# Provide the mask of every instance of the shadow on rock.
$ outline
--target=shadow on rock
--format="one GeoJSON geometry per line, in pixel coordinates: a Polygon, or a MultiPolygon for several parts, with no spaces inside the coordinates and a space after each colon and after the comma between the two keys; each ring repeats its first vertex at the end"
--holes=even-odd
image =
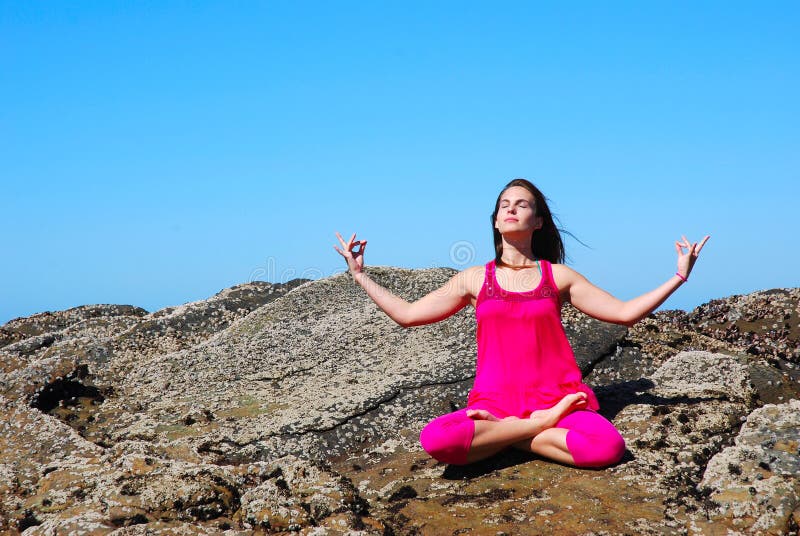
{"type": "Polygon", "coordinates": [[[538,458],[535,455],[521,451],[508,449],[488,458],[470,464],[462,465],[447,465],[441,477],[447,480],[469,480],[481,477],[493,472],[529,462],[538,458]]]}
{"type": "MultiPolygon", "coordinates": [[[[447,465],[441,477],[446,480],[468,480],[477,479],[495,472],[541,460],[545,463],[569,468],[573,468],[573,466],[542,457],[520,450],[509,448],[489,458],[465,465],[447,465]]],[[[635,459],[631,452],[627,450],[622,460],[617,465],[629,462],[635,459]]],[[[592,468],[582,468],[591,471],[595,470],[592,468]]],[[[597,471],[609,468],[605,467],[597,471]]]]}
{"type": "Polygon", "coordinates": [[[601,407],[599,413],[611,421],[627,406],[641,404],[653,406],[667,406],[679,404],[697,404],[727,398],[725,397],[691,397],[687,396],[675,397],[665,397],[646,392],[656,386],[654,382],[645,378],[633,381],[627,381],[593,388],[601,407]]]}

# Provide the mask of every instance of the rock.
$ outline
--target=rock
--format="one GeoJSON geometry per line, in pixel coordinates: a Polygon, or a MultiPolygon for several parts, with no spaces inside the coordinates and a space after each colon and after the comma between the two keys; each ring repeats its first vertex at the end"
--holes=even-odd
{"type": "Polygon", "coordinates": [[[676,357],[668,360],[648,378],[643,378],[641,391],[625,390],[625,404],[606,407],[604,396],[600,396],[601,410],[620,429],[628,445],[628,454],[618,466],[598,471],[565,467],[510,450],[484,461],[464,467],[447,466],[433,461],[417,449],[399,450],[381,458],[355,454],[338,462],[335,468],[350,478],[370,504],[373,512],[396,530],[406,533],[420,532],[453,533],[470,529],[481,532],[579,534],[595,533],[599,524],[607,534],[647,533],[680,534],[685,528],[691,513],[706,507],[706,498],[696,489],[708,459],[731,443],[740,426],[742,416],[749,412],[750,397],[709,390],[708,386],[724,382],[726,373],[737,368],[738,358],[716,354],[676,357]],[[715,363],[717,372],[709,371],[696,390],[702,397],[659,392],[657,378],[684,381],[682,372],[694,360],[694,364],[715,363]]]}
{"type": "Polygon", "coordinates": [[[129,330],[114,339],[113,344],[113,351],[120,362],[128,358],[140,359],[146,356],[169,353],[192,347],[204,341],[265,304],[274,300],[307,281],[303,279],[296,279],[283,284],[274,284],[257,281],[232,287],[221,291],[210,298],[174,307],[165,308],[148,315],[129,330]]]}
{"type": "Polygon", "coordinates": [[[652,378],[655,383],[655,394],[666,397],[705,398],[716,398],[720,397],[738,399],[750,404],[754,400],[756,393],[751,383],[747,365],[730,356],[701,351],[681,352],[667,362],[653,374],[652,378]]]}
{"type": "MultiPolygon", "coordinates": [[[[0,398],[0,465],[9,479],[5,486],[0,486],[0,530],[19,529],[40,524],[45,517],[45,510],[61,507],[63,501],[71,501],[70,497],[54,496],[36,497],[36,491],[50,474],[58,471],[62,464],[91,465],[96,463],[103,450],[79,436],[73,429],[55,419],[27,406],[21,402],[0,398]]],[[[75,490],[81,489],[82,484],[68,475],[75,482],[75,490]]]]}
{"type": "MultiPolygon", "coordinates": [[[[207,524],[211,522],[233,526],[234,520],[240,518],[256,527],[292,529],[327,523],[331,517],[348,520],[346,526],[352,529],[364,528],[361,516],[367,513],[364,501],[347,481],[308,462],[289,458],[270,464],[257,463],[244,466],[220,466],[169,459],[167,451],[149,443],[127,441],[108,449],[99,456],[89,458],[74,456],[51,455],[48,463],[38,465],[40,477],[26,485],[29,492],[23,501],[4,501],[4,518],[10,521],[6,528],[22,529],[29,512],[36,512],[32,532],[41,534],[88,531],[94,534],[105,534],[117,528],[151,524],[160,521],[207,524]]],[[[64,432],[69,428],[58,423],[56,430],[64,432]]],[[[19,479],[12,470],[5,470],[8,474],[19,479]]]]}
{"type": "Polygon", "coordinates": [[[710,460],[699,486],[716,506],[694,521],[693,528],[699,533],[709,531],[712,525],[726,527],[738,533],[786,534],[791,526],[795,527],[800,509],[800,457],[797,452],[800,447],[800,401],[794,400],[780,405],[767,405],[751,413],[735,440],[735,445],[725,449],[710,460]]]}
{"type": "MultiPolygon", "coordinates": [[[[595,321],[566,306],[561,317],[581,367],[600,400],[602,414],[613,421],[626,439],[628,450],[621,464],[601,470],[570,469],[511,449],[465,468],[439,464],[420,451],[419,431],[432,417],[463,407],[475,373],[475,321],[471,308],[434,325],[403,329],[384,316],[346,273],[321,280],[278,285],[256,282],[227,289],[208,299],[151,313],[129,306],[88,306],[16,320],[0,328],[0,529],[1,532],[45,534],[83,532],[98,534],[244,534],[295,531],[301,534],[523,533],[656,534],[714,533],[718,528],[743,533],[789,533],[800,518],[797,503],[797,372],[790,349],[796,335],[772,327],[781,313],[792,327],[797,288],[716,300],[690,313],[664,310],[628,329],[595,321]],[[758,330],[772,322],[758,337],[744,333],[748,325],[758,330]]],[[[456,273],[449,269],[409,270],[370,266],[370,275],[395,293],[413,301],[441,285],[456,273]]]]}
{"type": "Polygon", "coordinates": [[[579,367],[584,374],[588,374],[596,364],[609,355],[614,353],[628,331],[626,327],[599,321],[584,314],[568,304],[562,308],[562,321],[574,352],[579,367]]]}
{"type": "Polygon", "coordinates": [[[11,321],[2,327],[18,341],[0,348],[0,394],[12,399],[22,398],[35,407],[54,414],[100,445],[110,442],[105,421],[117,419],[120,415],[96,415],[94,411],[118,386],[118,378],[127,374],[131,362],[137,362],[152,355],[188,348],[206,340],[256,308],[281,296],[306,280],[294,280],[284,284],[253,282],[225,289],[209,299],[164,309],[151,314],[140,308],[108,305],[86,306],[11,321]]]}
{"type": "Polygon", "coordinates": [[[0,328],[0,347],[6,346],[15,342],[42,335],[58,333],[68,328],[74,328],[83,324],[91,324],[91,320],[98,319],[129,316],[140,317],[148,313],[143,309],[127,305],[86,305],[62,311],[38,313],[29,317],[12,319],[0,328]]]}
{"type": "Polygon", "coordinates": [[[685,320],[688,328],[693,329],[717,339],[731,343],[739,350],[755,356],[784,359],[800,364],[800,289],[788,288],[763,291],[711,301],[698,307],[688,315],[685,320]]]}
{"type": "MultiPolygon", "coordinates": [[[[165,440],[181,440],[204,453],[215,463],[238,463],[276,458],[301,451],[306,457],[335,456],[361,444],[364,433],[377,438],[368,422],[398,399],[406,399],[420,389],[440,392],[452,400],[454,385],[470,380],[474,374],[474,321],[466,311],[436,325],[404,330],[382,315],[363,292],[356,289],[349,275],[342,275],[308,283],[267,304],[210,340],[187,350],[159,355],[133,363],[130,372],[116,386],[129,399],[134,398],[142,405],[141,422],[155,423],[152,432],[165,440]],[[214,421],[191,418],[192,406],[202,406],[214,416],[214,421]],[[156,378],[170,378],[167,389],[156,378]]],[[[393,271],[373,267],[373,275],[406,296],[420,295],[439,286],[453,274],[446,270],[407,271],[401,278],[393,271]]],[[[418,426],[433,414],[424,406],[382,413],[374,427],[378,431],[418,426]]],[[[97,414],[126,412],[117,401],[105,402],[97,414]]],[[[112,424],[107,431],[112,438],[125,439],[124,430],[112,424]]]]}
{"type": "Polygon", "coordinates": [[[246,492],[242,498],[242,515],[244,522],[253,527],[277,531],[298,530],[302,527],[310,524],[309,516],[300,504],[299,500],[291,496],[291,494],[277,486],[274,482],[268,481],[246,492]]]}
{"type": "MultiPolygon", "coordinates": [[[[148,418],[169,427],[175,438],[179,435],[218,462],[238,462],[274,458],[301,451],[307,456],[336,457],[366,442],[376,441],[398,429],[417,429],[437,415],[463,405],[475,371],[475,324],[472,311],[467,309],[438,324],[405,330],[383,315],[346,273],[323,280],[307,283],[263,307],[208,342],[182,352],[168,353],[134,365],[123,387],[128,396],[147,403],[148,418]],[[217,417],[212,426],[199,426],[193,417],[186,418],[189,408],[174,399],[173,394],[202,405],[217,417]],[[426,400],[442,402],[429,406],[407,403],[424,390],[426,400]],[[171,378],[168,390],[150,383],[153,376],[171,378]]],[[[370,267],[370,275],[392,291],[411,300],[419,297],[445,283],[455,272],[447,269],[405,270],[370,267]]],[[[568,329],[584,352],[585,367],[590,367],[624,335],[625,329],[591,320],[573,311],[576,327],[568,329]]],[[[105,404],[106,410],[115,411],[114,404],[105,404]]]]}
{"type": "Polygon", "coordinates": [[[68,517],[53,517],[36,526],[31,527],[25,531],[25,535],[37,535],[48,536],[60,534],[78,534],[90,536],[103,536],[113,531],[115,527],[107,523],[103,515],[96,512],[79,510],[74,512],[68,517]]]}

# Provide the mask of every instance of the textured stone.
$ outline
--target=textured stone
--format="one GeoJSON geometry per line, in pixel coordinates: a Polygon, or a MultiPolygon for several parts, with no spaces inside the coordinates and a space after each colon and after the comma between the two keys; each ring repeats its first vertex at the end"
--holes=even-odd
{"type": "Polygon", "coordinates": [[[751,383],[748,366],[739,360],[726,355],[700,351],[682,352],[672,358],[656,371],[652,378],[656,385],[654,392],[660,396],[673,397],[717,398],[721,397],[737,399],[752,403],[756,393],[751,383]]]}
{"type": "MultiPolygon", "coordinates": [[[[536,534],[547,533],[592,534],[601,523],[606,534],[684,534],[691,514],[706,507],[706,497],[696,489],[708,459],[731,443],[741,424],[741,418],[749,412],[748,400],[717,393],[713,396],[701,385],[702,397],[658,395],[654,378],[643,378],[638,390],[622,388],[625,403],[605,405],[605,397],[600,396],[601,412],[613,421],[626,439],[629,451],[619,465],[603,470],[585,470],[562,466],[511,450],[467,467],[446,466],[435,462],[417,449],[398,451],[386,457],[373,457],[371,451],[340,460],[335,467],[351,479],[379,516],[408,533],[451,534],[471,528],[479,533],[536,534]]],[[[722,382],[725,372],[739,363],[735,357],[715,354],[702,357],[717,363],[719,376],[709,375],[701,384],[722,382]]],[[[667,360],[652,376],[678,378],[674,372],[686,364],[685,356],[667,360]]]]}
{"type": "Polygon", "coordinates": [[[584,374],[589,373],[596,364],[610,355],[614,354],[628,331],[626,327],[599,321],[584,314],[568,304],[562,308],[562,318],[566,333],[571,344],[579,367],[584,374]]]}
{"type": "Polygon", "coordinates": [[[719,340],[724,340],[750,355],[785,359],[800,364],[800,288],[785,288],[768,290],[711,301],[698,307],[684,318],[685,326],[719,340]]]}
{"type": "Polygon", "coordinates": [[[693,525],[697,532],[707,531],[711,525],[724,526],[741,533],[785,534],[792,525],[797,529],[796,517],[800,507],[800,403],[797,399],[784,404],[764,406],[751,413],[736,438],[734,445],[725,449],[710,460],[699,486],[717,506],[704,517],[696,520],[693,525]]]}
{"type": "MultiPolygon", "coordinates": [[[[759,533],[788,533],[797,527],[797,401],[759,408],[760,404],[798,398],[791,331],[767,345],[774,318],[789,314],[797,288],[716,301],[691,313],[663,311],[628,329],[591,320],[567,305],[562,318],[580,366],[601,400],[601,413],[614,422],[629,446],[622,463],[600,471],[568,468],[511,449],[470,467],[438,465],[419,448],[418,432],[430,418],[463,406],[475,372],[475,321],[471,308],[434,325],[403,329],[387,318],[345,274],[318,281],[274,285],[256,282],[226,289],[211,298],[150,313],[132,306],[90,306],[14,320],[0,329],[0,532],[46,534],[81,532],[97,534],[250,534],[291,530],[301,534],[612,534],[759,533]],[[740,332],[722,329],[721,310],[740,332]],[[741,331],[746,324],[767,333],[753,337],[741,331]],[[757,347],[739,344],[752,339],[757,347]]],[[[395,293],[411,301],[440,286],[456,272],[448,269],[412,270],[370,267],[369,274],[395,293]]]]}

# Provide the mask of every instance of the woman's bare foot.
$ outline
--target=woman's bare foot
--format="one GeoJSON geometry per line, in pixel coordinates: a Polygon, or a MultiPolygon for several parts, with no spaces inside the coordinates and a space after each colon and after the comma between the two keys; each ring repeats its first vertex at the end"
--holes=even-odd
{"type": "Polygon", "coordinates": [[[501,420],[486,410],[479,409],[475,410],[471,409],[467,409],[466,415],[471,419],[476,420],[483,420],[492,421],[496,422],[501,420]]]}
{"type": "Polygon", "coordinates": [[[561,401],[551,408],[532,412],[529,418],[536,421],[541,425],[542,429],[547,429],[555,427],[559,420],[569,413],[576,410],[585,408],[587,404],[587,395],[581,391],[573,394],[566,395],[561,401]]]}
{"type": "Polygon", "coordinates": [[[481,409],[468,409],[466,414],[470,418],[474,420],[484,420],[496,422],[508,420],[518,420],[519,418],[515,416],[509,416],[502,419],[499,418],[490,413],[489,411],[481,409]]]}

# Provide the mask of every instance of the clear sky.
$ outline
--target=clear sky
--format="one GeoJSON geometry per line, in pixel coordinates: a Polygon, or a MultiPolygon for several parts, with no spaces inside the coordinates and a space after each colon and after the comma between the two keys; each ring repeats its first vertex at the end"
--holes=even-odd
{"type": "Polygon", "coordinates": [[[345,264],[333,248],[335,230],[367,239],[366,264],[416,268],[481,264],[492,258],[490,215],[498,191],[513,177],[526,177],[541,187],[564,226],[590,247],[566,239],[571,266],[620,298],[631,298],[663,282],[675,272],[674,239],[712,235],[690,280],[664,306],[690,309],[710,299],[775,287],[800,286],[797,206],[800,195],[800,2],[738,2],[497,2],[463,1],[331,2],[0,1],[0,224],[3,246],[0,267],[0,324],[16,317],[92,303],[134,304],[151,310],[205,298],[224,288],[255,279],[285,281],[294,277],[321,278],[343,270],[345,264]]]}

